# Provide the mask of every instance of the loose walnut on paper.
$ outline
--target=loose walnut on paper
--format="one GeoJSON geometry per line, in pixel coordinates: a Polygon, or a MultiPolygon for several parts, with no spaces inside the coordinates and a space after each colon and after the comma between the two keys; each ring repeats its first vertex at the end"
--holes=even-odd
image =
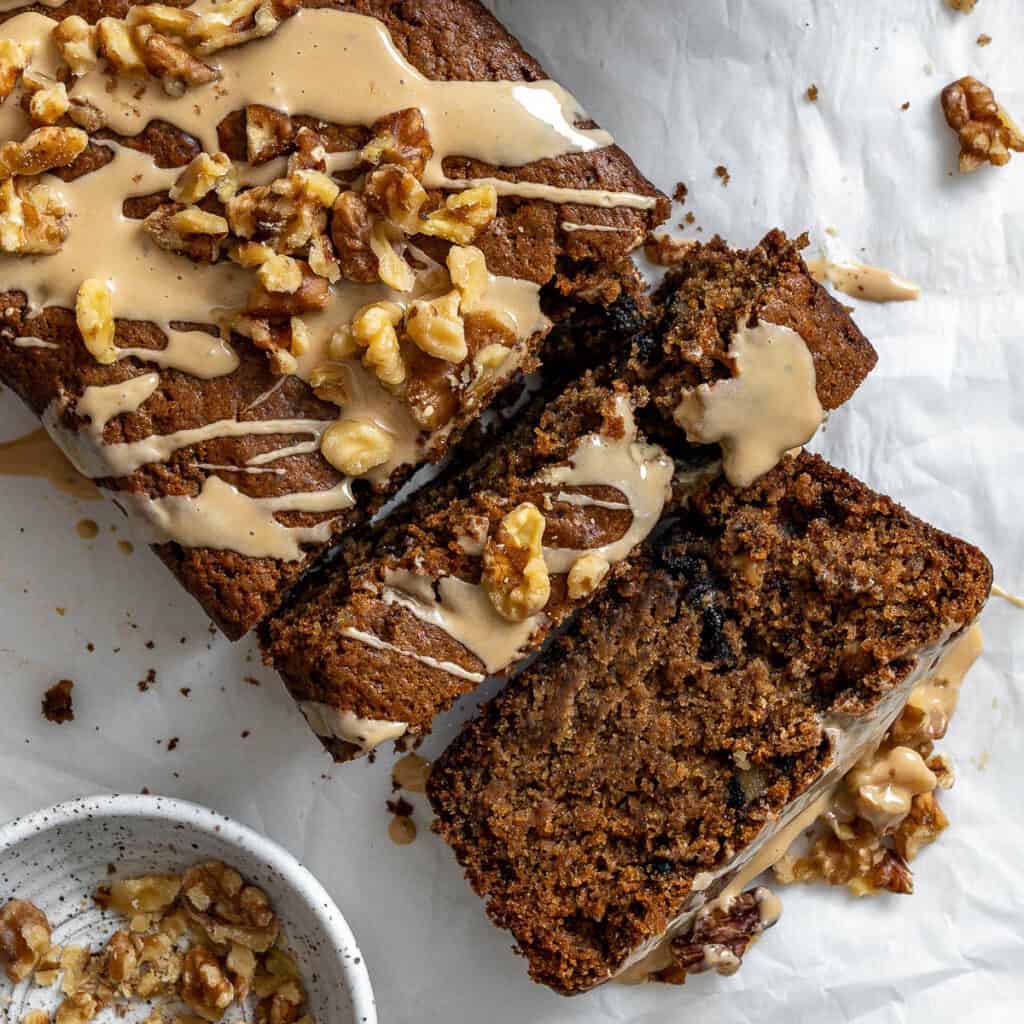
{"type": "Polygon", "coordinates": [[[1024,152],[1024,136],[1005,110],[999,105],[989,87],[972,76],[966,76],[946,86],[941,95],[941,104],[947,124],[957,133],[960,144],[959,169],[961,173],[968,173],[977,169],[987,162],[995,166],[1002,166],[1010,161],[1011,151],[1024,152]]]}

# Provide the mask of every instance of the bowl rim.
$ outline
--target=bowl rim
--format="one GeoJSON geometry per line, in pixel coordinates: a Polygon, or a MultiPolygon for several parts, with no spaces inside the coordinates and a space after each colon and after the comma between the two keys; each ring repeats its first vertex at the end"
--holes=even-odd
{"type": "Polygon", "coordinates": [[[234,819],[192,801],[153,794],[123,794],[113,793],[71,799],[12,819],[0,826],[0,855],[34,835],[86,818],[141,817],[156,818],[183,825],[217,837],[242,848],[264,861],[301,895],[337,950],[345,949],[352,956],[339,958],[345,986],[350,999],[357,1024],[377,1024],[376,1006],[366,961],[344,916],[324,887],[297,858],[277,842],[234,819]]]}

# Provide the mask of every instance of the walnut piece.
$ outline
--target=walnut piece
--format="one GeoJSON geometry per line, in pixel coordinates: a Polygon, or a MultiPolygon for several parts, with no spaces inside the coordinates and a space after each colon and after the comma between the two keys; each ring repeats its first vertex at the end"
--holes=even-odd
{"type": "Polygon", "coordinates": [[[224,218],[207,212],[196,206],[183,207],[177,204],[162,204],[142,221],[142,229],[162,248],[168,251],[185,255],[198,262],[214,262],[219,258],[221,244],[228,234],[228,223],[224,218]]]}
{"type": "Polygon", "coordinates": [[[541,611],[549,600],[551,591],[549,574],[543,556],[542,540],[546,524],[544,517],[533,503],[525,502],[504,516],[495,534],[486,543],[483,554],[483,571],[482,584],[496,610],[509,621],[520,622],[541,611]]]}
{"type": "Polygon", "coordinates": [[[63,59],[69,66],[74,75],[83,75],[94,68],[98,60],[96,30],[85,19],[78,15],[73,15],[60,20],[52,31],[51,36],[63,59]]]}
{"type": "Polygon", "coordinates": [[[567,577],[567,588],[569,597],[573,600],[580,600],[588,597],[594,593],[604,580],[610,570],[610,565],[607,559],[599,554],[591,552],[580,556],[571,567],[567,577]]]}
{"type": "Polygon", "coordinates": [[[184,1002],[202,1018],[212,1021],[220,1021],[226,1009],[235,1001],[235,988],[226,976],[222,965],[210,949],[198,944],[191,947],[185,956],[179,986],[179,994],[184,1002]]]}
{"type": "Polygon", "coordinates": [[[490,276],[483,251],[474,246],[453,246],[449,251],[447,258],[447,265],[453,286],[459,291],[461,297],[460,310],[463,314],[478,312],[483,306],[483,298],[490,284],[490,276]]]}
{"type": "Polygon", "coordinates": [[[935,841],[948,825],[948,819],[935,798],[934,793],[917,794],[913,799],[910,811],[900,824],[893,837],[896,851],[907,862],[913,861],[923,847],[935,841]]]}
{"type": "Polygon", "coordinates": [[[29,62],[30,52],[27,47],[13,40],[0,38],[0,101],[6,99],[13,91],[29,62]]]}
{"type": "Polygon", "coordinates": [[[102,906],[108,907],[129,918],[142,914],[161,914],[171,906],[177,898],[183,882],[178,876],[154,874],[134,879],[125,879],[114,882],[108,889],[102,890],[98,899],[102,906]]]}
{"type": "Polygon", "coordinates": [[[246,189],[228,200],[225,206],[225,213],[233,233],[240,238],[267,243],[278,253],[293,255],[308,246],[312,239],[325,231],[329,205],[322,202],[324,191],[319,181],[308,176],[316,172],[299,172],[284,178],[277,179],[269,185],[246,189]]]}
{"type": "Polygon", "coordinates": [[[60,82],[53,82],[33,91],[29,104],[29,112],[31,120],[36,124],[43,125],[54,125],[67,113],[70,103],[65,85],[60,82]]]}
{"type": "Polygon", "coordinates": [[[415,234],[420,224],[419,214],[427,198],[427,193],[418,180],[412,173],[397,165],[387,164],[376,169],[367,176],[364,195],[369,206],[378,214],[408,234],[415,234]]]}
{"type": "Polygon", "coordinates": [[[415,108],[407,108],[380,119],[373,126],[374,136],[361,152],[361,160],[373,166],[388,164],[402,167],[418,179],[422,178],[427,164],[433,155],[433,149],[421,112],[415,108]]]}
{"type": "Polygon", "coordinates": [[[392,437],[380,427],[368,420],[358,419],[343,419],[330,426],[321,439],[321,453],[328,462],[346,476],[356,477],[363,476],[371,470],[388,462],[394,452],[394,442],[392,437]]]}
{"type": "Polygon", "coordinates": [[[230,158],[226,154],[219,152],[211,155],[204,152],[195,157],[182,172],[169,191],[170,200],[186,204],[194,204],[216,189],[219,198],[225,200],[231,196],[221,196],[221,187],[230,176],[233,168],[230,158]]]}
{"type": "Polygon", "coordinates": [[[257,272],[258,279],[263,287],[269,292],[290,293],[297,292],[302,283],[303,279],[302,265],[299,261],[289,256],[275,254],[261,264],[257,272]]]}
{"type": "Polygon", "coordinates": [[[343,191],[337,198],[333,206],[331,221],[331,237],[338,257],[341,275],[354,283],[371,284],[378,282],[378,259],[371,247],[371,240],[373,228],[373,218],[367,202],[363,195],[354,191],[343,191]]]}
{"type": "Polygon", "coordinates": [[[26,978],[35,968],[40,959],[51,947],[50,925],[44,913],[28,901],[14,899],[7,902],[0,911],[0,961],[9,980],[16,984],[26,978]]]}
{"type": "Polygon", "coordinates": [[[290,0],[277,0],[273,3],[266,0],[226,0],[213,10],[198,16],[191,22],[186,32],[186,41],[195,53],[208,55],[225,48],[241,45],[249,41],[267,36],[274,32],[280,24],[277,11],[286,14],[293,13],[297,6],[290,0]]]}
{"type": "Polygon", "coordinates": [[[165,91],[171,96],[182,96],[187,88],[207,84],[220,78],[219,70],[194,57],[182,46],[158,32],[144,33],[144,42],[142,46],[142,58],[148,71],[162,81],[165,91]]]}
{"type": "Polygon", "coordinates": [[[318,275],[335,284],[341,278],[341,270],[331,242],[326,235],[316,235],[309,244],[308,261],[312,270],[318,275]]]}
{"type": "Polygon", "coordinates": [[[262,1000],[257,1007],[256,1024],[295,1024],[299,1019],[305,996],[299,985],[293,979],[285,982],[268,997],[262,1000]]]}
{"type": "Polygon", "coordinates": [[[97,279],[86,279],[79,288],[76,299],[76,322],[86,348],[99,364],[108,365],[117,360],[117,349],[114,342],[115,332],[115,322],[112,309],[112,295],[105,281],[97,279]]]}
{"type": "Polygon", "coordinates": [[[311,373],[309,383],[317,397],[340,407],[344,406],[350,399],[347,384],[347,372],[341,363],[327,363],[317,367],[311,373]]]}
{"type": "Polygon", "coordinates": [[[492,185],[475,187],[447,196],[443,207],[429,214],[418,226],[418,233],[441,238],[463,246],[470,244],[485,227],[493,221],[497,214],[497,193],[492,185]]]}
{"type": "Polygon", "coordinates": [[[214,943],[221,945],[233,943],[261,953],[272,947],[279,933],[279,924],[263,891],[255,886],[248,884],[237,871],[218,861],[210,861],[195,866],[186,873],[182,881],[182,890],[184,906],[190,920],[201,927],[214,943]]]}
{"type": "Polygon", "coordinates": [[[395,291],[410,292],[415,285],[415,274],[410,266],[394,247],[393,242],[402,240],[401,232],[383,220],[377,220],[371,229],[369,242],[372,253],[376,257],[379,277],[382,282],[395,291]]]}
{"type": "Polygon", "coordinates": [[[55,168],[64,167],[73,162],[82,152],[88,143],[87,133],[78,128],[48,126],[35,129],[21,142],[9,141],[0,146],[0,177],[19,175],[28,176],[37,176],[55,168]]]}
{"type": "Polygon", "coordinates": [[[960,146],[959,173],[970,173],[987,162],[995,166],[1003,166],[1010,161],[1011,151],[1024,152],[1024,136],[1005,110],[999,105],[989,87],[972,76],[966,76],[945,87],[941,95],[941,105],[947,123],[958,135],[960,146]]]}
{"type": "Polygon", "coordinates": [[[461,296],[456,289],[442,297],[432,300],[417,300],[413,302],[406,320],[406,332],[417,347],[427,354],[451,363],[462,362],[468,354],[464,323],[460,314],[461,296]]]}
{"type": "Polygon", "coordinates": [[[96,23],[96,42],[98,55],[105,58],[118,76],[128,78],[146,78],[148,73],[141,49],[132,31],[125,21],[111,17],[103,17],[96,23]]]}
{"type": "Polygon", "coordinates": [[[330,287],[325,279],[313,273],[308,264],[300,260],[293,260],[298,267],[301,279],[293,291],[277,291],[268,289],[261,278],[259,283],[249,294],[246,305],[246,313],[258,317],[288,317],[321,309],[326,305],[330,295],[330,287]]]}
{"type": "Polygon", "coordinates": [[[55,1019],[55,1024],[87,1024],[94,1019],[101,1008],[96,999],[90,994],[80,992],[66,998],[58,1008],[55,1019]]]}
{"type": "Polygon", "coordinates": [[[248,162],[254,165],[259,165],[288,152],[291,146],[294,134],[294,129],[290,116],[273,108],[262,105],[249,105],[245,110],[246,149],[248,162]]]}
{"type": "Polygon", "coordinates": [[[402,321],[403,311],[399,305],[389,302],[370,304],[357,312],[350,327],[343,328],[331,339],[330,352],[333,359],[345,359],[364,349],[363,364],[374,372],[377,377],[386,387],[395,388],[406,380],[406,367],[402,356],[396,326],[402,321]]]}

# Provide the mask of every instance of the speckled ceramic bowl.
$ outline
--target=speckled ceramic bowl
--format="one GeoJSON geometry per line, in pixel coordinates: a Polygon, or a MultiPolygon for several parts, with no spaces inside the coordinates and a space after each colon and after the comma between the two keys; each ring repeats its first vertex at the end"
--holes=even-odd
{"type": "MultiPolygon", "coordinates": [[[[153,796],[115,795],[74,800],[15,820],[0,828],[0,902],[12,897],[30,900],[46,913],[54,930],[54,943],[100,946],[123,920],[98,909],[91,898],[97,886],[112,877],[132,877],[154,872],[179,872],[200,859],[219,859],[235,867],[247,878],[265,890],[282,921],[284,932],[300,967],[309,997],[309,1010],[317,1024],[376,1024],[377,1019],[369,975],[350,929],[326,891],[300,863],[277,844],[242,825],[193,803],[153,796]]],[[[0,992],[11,997],[6,1019],[18,1022],[30,1008],[52,1009],[58,1001],[58,993],[23,983],[13,990],[0,974],[0,992]]]]}

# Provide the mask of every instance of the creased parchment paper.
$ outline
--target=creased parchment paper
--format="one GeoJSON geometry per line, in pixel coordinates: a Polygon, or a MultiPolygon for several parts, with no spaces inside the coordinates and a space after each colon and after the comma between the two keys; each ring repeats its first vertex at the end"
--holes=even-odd
{"type": "MultiPolygon", "coordinates": [[[[860,900],[815,886],[783,889],[783,920],[753,949],[736,977],[700,976],[682,988],[613,986],[569,1001],[532,985],[507,936],[491,927],[446,848],[429,833],[425,798],[413,796],[419,838],[402,848],[387,839],[390,755],[335,770],[250,642],[234,646],[209,633],[203,616],[146,549],[123,555],[124,520],[112,505],[72,500],[36,480],[4,478],[0,565],[0,666],[4,681],[0,736],[0,819],[86,792],[151,790],[201,801],[263,830],[302,858],[334,895],[363,946],[385,1024],[428,1020],[496,1024],[716,1022],[1018,1022],[1024,1019],[1024,613],[996,599],[985,613],[986,652],[965,686],[961,708],[943,745],[958,763],[957,786],[942,798],[952,827],[914,863],[916,894],[860,900]],[[75,680],[76,722],[58,728],[41,720],[42,689],[64,676],[75,680]],[[102,527],[94,541],[80,539],[74,524],[88,516],[102,527]],[[135,685],[152,667],[157,681],[144,693],[135,685]]],[[[751,244],[772,225],[810,234],[832,256],[881,264],[921,284],[920,302],[880,307],[856,301],[856,319],[880,351],[880,366],[848,407],[833,416],[817,446],[831,458],[929,520],[983,546],[1007,590],[1024,592],[1024,156],[1005,169],[956,178],[956,142],[942,121],[936,97],[944,84],[970,71],[990,83],[1005,106],[1024,121],[1024,27],[1019,0],[981,0],[970,17],[948,10],[943,0],[692,0],[495,0],[494,9],[666,191],[685,180],[695,221],[686,234],[751,244]],[[729,168],[728,187],[714,175],[717,164],[729,168]],[[820,91],[816,104],[804,96],[812,82],[820,91]]],[[[1,438],[14,438],[36,426],[13,397],[0,399],[1,438]]],[[[441,725],[426,751],[439,751],[454,730],[458,712],[441,725]]]]}

